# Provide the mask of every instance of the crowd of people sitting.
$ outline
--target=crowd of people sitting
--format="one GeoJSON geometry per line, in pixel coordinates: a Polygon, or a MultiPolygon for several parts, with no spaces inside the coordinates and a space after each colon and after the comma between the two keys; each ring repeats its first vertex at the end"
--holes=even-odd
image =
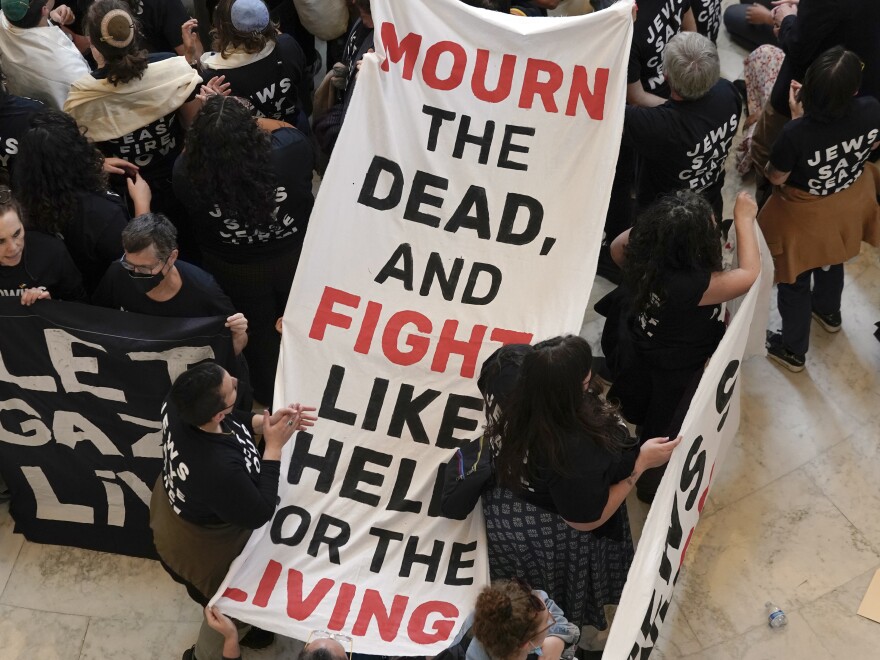
{"type": "MultiPolygon", "coordinates": [[[[874,0],[777,0],[728,6],[722,17],[732,39],[749,49],[743,81],[722,80],[716,45],[722,13],[719,0],[639,0],[627,76],[625,120],[597,272],[618,286],[595,306],[606,319],[599,359],[585,340],[571,335],[501,348],[484,362],[479,379],[486,415],[484,435],[459,449],[448,465],[442,512],[459,520],[481,505],[486,519],[491,579],[448,654],[473,660],[572,659],[583,625],[607,628],[606,606],[618,603],[634,553],[625,500],[631,489],[645,502],[652,502],[703,368],[725,333],[727,302],[747,292],[760,273],[756,217],[773,257],[782,327],[766,336],[769,357],[793,373],[804,370],[812,318],[828,333],[840,330],[844,263],[859,253],[861,241],[880,245],[880,173],[874,165],[880,138],[880,4],[874,0]],[[743,136],[735,157],[741,173],[757,177],[757,200],[743,191],[727,210],[722,197],[726,163],[737,135],[743,136]],[[724,268],[721,247],[735,239],[737,266],[724,268]]],[[[313,177],[324,172],[349,109],[360,60],[374,47],[370,0],[307,2],[140,0],[0,0],[0,167],[0,293],[29,306],[51,298],[165,317],[224,316],[238,360],[235,374],[205,362],[180,375],[163,405],[178,450],[167,456],[151,502],[151,528],[164,567],[206,611],[198,642],[183,657],[210,660],[240,657],[240,643],[259,649],[272,636],[230,619],[207,604],[251,532],[271,518],[277,497],[281,450],[293,433],[317,423],[313,408],[296,403],[257,415],[251,411],[271,404],[281,337],[277,329],[296,272],[313,203],[313,177]],[[314,44],[316,33],[326,42],[326,71],[314,44]],[[191,479],[174,480],[184,459],[191,479]]],[[[480,10],[506,12],[530,20],[573,0],[461,0],[480,10]]],[[[318,631],[305,647],[309,660],[341,660],[352,653],[343,637],[318,631]]],[[[594,0],[596,11],[614,3],[594,0]]]]}

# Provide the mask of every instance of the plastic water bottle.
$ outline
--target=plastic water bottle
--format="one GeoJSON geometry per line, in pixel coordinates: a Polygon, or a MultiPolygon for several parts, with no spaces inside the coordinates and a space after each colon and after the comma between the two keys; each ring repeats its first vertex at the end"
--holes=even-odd
{"type": "Polygon", "coordinates": [[[787,623],[787,618],[783,610],[768,601],[764,604],[768,612],[768,623],[771,628],[779,628],[785,626],[787,623]]]}

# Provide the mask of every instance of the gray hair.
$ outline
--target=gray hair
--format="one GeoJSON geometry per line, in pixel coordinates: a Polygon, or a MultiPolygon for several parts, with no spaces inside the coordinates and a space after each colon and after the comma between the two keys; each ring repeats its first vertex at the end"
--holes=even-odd
{"type": "Polygon", "coordinates": [[[129,253],[137,253],[152,245],[159,260],[163,261],[169,258],[171,252],[177,248],[177,230],[174,226],[164,215],[153,213],[146,213],[132,219],[123,230],[121,237],[124,250],[129,253]]]}
{"type": "Polygon", "coordinates": [[[707,94],[720,78],[720,62],[716,46],[706,37],[694,32],[682,32],[669,41],[663,53],[663,66],[670,88],[685,100],[696,100],[707,94]]]}

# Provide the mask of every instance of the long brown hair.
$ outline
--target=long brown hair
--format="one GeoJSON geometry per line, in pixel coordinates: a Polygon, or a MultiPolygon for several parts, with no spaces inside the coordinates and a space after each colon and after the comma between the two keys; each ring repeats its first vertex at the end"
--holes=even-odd
{"type": "Polygon", "coordinates": [[[138,21],[132,16],[130,6],[119,0],[97,0],[88,10],[85,23],[85,31],[93,47],[104,57],[107,80],[114,86],[142,78],[148,66],[147,51],[140,47],[140,31],[138,21]]]}

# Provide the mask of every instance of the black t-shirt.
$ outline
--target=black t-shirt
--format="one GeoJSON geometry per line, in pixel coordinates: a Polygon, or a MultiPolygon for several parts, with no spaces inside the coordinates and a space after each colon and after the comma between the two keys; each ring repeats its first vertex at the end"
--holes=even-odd
{"type": "Polygon", "coordinates": [[[659,196],[683,189],[688,189],[702,193],[711,201],[719,198],[724,181],[724,165],[738,125],[741,112],[741,99],[733,85],[722,78],[703,98],[693,101],[668,100],[664,105],[651,108],[627,106],[625,110],[624,139],[641,157],[638,174],[638,203],[643,207],[650,205],[659,196]]]}
{"type": "MultiPolygon", "coordinates": [[[[632,473],[637,452],[625,451],[616,456],[601,447],[588,437],[571,435],[563,438],[565,457],[565,462],[570,468],[567,474],[557,474],[542,466],[536,466],[537,477],[523,486],[518,495],[533,505],[558,514],[568,521],[580,523],[591,523],[601,518],[608,498],[610,486],[624,479],[632,473]]],[[[621,437],[628,436],[625,428],[621,427],[621,437]]]]}
{"type": "Polygon", "coordinates": [[[0,92],[0,168],[11,172],[14,160],[18,152],[18,146],[20,138],[30,127],[30,119],[34,114],[44,111],[45,107],[42,102],[28,98],[0,92]]]}
{"type": "Polygon", "coordinates": [[[182,281],[180,291],[170,300],[162,302],[154,301],[135,287],[133,279],[118,261],[111,264],[92,297],[92,304],[132,312],[162,317],[193,318],[216,316],[228,317],[236,312],[232,303],[210,274],[194,265],[179,260],[174,262],[182,281]]]}
{"type": "Polygon", "coordinates": [[[722,0],[692,0],[691,2],[698,33],[710,39],[713,43],[716,42],[721,22],[722,10],[722,0]]]}
{"type": "Polygon", "coordinates": [[[121,256],[123,252],[121,233],[130,219],[125,203],[119,195],[111,192],[101,193],[79,193],[79,210],[58,237],[63,240],[73,259],[83,276],[85,287],[88,292],[94,291],[110,264],[121,256]]]}
{"type": "MultiPolygon", "coordinates": [[[[101,142],[96,145],[105,156],[122,158],[139,166],[141,175],[148,181],[163,179],[170,179],[174,162],[183,148],[183,130],[177,118],[175,110],[156,120],[119,138],[101,142]]],[[[175,56],[169,53],[149,55],[149,63],[157,62],[175,56]]],[[[98,69],[91,73],[97,79],[106,78],[106,70],[98,69]]],[[[197,87],[186,101],[192,100],[198,92],[197,87]]]]}
{"type": "Polygon", "coordinates": [[[840,120],[828,123],[821,122],[806,116],[786,123],[770,154],[770,162],[774,168],[782,172],[791,172],[786,184],[799,188],[818,196],[825,196],[846,189],[858,179],[871,152],[871,147],[880,137],[880,101],[872,97],[861,97],[852,99],[846,116],[840,120]]]}
{"type": "Polygon", "coordinates": [[[82,284],[82,278],[63,242],[56,238],[36,231],[26,231],[25,236],[25,244],[21,259],[16,266],[0,266],[0,296],[20,297],[25,289],[36,287],[46,287],[52,299],[70,301],[85,301],[86,294],[82,284]]]}
{"type": "Polygon", "coordinates": [[[203,67],[202,76],[206,82],[213,76],[224,75],[234,95],[249,99],[254,106],[255,117],[266,117],[296,124],[300,105],[299,97],[305,91],[302,87],[304,79],[305,59],[303,52],[296,40],[286,34],[280,34],[273,50],[267,56],[243,66],[229,69],[223,68],[214,69],[207,66],[203,67]]]}
{"type": "Polygon", "coordinates": [[[638,15],[633,27],[633,37],[628,67],[627,84],[641,80],[644,90],[665,98],[669,96],[669,89],[664,77],[662,67],[662,55],[668,41],[681,31],[682,18],[691,6],[691,0],[641,0],[638,5],[638,15]]]}
{"type": "Polygon", "coordinates": [[[163,484],[173,510],[185,520],[200,525],[232,524],[249,529],[259,528],[272,517],[275,509],[280,472],[280,461],[262,461],[253,441],[252,413],[236,410],[221,422],[222,433],[211,433],[184,423],[180,418],[173,404],[166,400],[162,408],[163,484]]]}
{"type": "Polygon", "coordinates": [[[175,48],[182,45],[181,27],[190,17],[180,0],[132,0],[131,4],[135,7],[135,16],[140,21],[143,38],[141,42],[144,48],[153,53],[175,52],[175,48]]]}
{"type": "Polygon", "coordinates": [[[312,190],[313,151],[310,140],[295,128],[281,128],[272,132],[272,167],[277,185],[275,198],[277,203],[274,220],[265,227],[257,227],[226,216],[215,204],[211,209],[194,204],[193,189],[186,175],[186,154],[182,154],[175,165],[173,179],[175,195],[187,205],[196,228],[198,242],[204,251],[231,263],[244,263],[274,255],[302,243],[314,201],[312,190]]]}
{"type": "Polygon", "coordinates": [[[711,356],[723,336],[725,328],[721,313],[722,305],[698,305],[709,285],[711,277],[710,272],[682,271],[670,275],[666,283],[665,297],[662,301],[656,294],[652,294],[650,303],[637,315],[633,329],[633,340],[641,356],[653,367],[663,369],[682,370],[700,366],[711,356]]]}

